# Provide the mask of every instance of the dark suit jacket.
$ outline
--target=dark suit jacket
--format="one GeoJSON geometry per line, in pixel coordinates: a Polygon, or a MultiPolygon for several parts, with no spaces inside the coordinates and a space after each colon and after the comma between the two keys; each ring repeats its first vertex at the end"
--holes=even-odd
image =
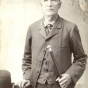
{"type": "MultiPolygon", "coordinates": [[[[41,68],[42,60],[44,55],[44,51],[46,50],[47,45],[51,45],[53,52],[55,56],[56,61],[58,62],[58,67],[59,69],[62,74],[65,73],[69,74],[71,76],[74,83],[75,84],[81,76],[83,73],[85,69],[86,61],[86,57],[87,57],[84,52],[81,41],[79,31],[76,25],[70,22],[65,20],[65,19],[59,17],[54,26],[52,30],[48,36],[46,37],[45,29],[44,26],[43,21],[42,19],[36,22],[29,26],[29,28],[27,34],[25,47],[24,54],[23,62],[22,66],[23,72],[23,78],[26,79],[30,79],[32,85],[33,85],[34,88],[36,84],[41,68]],[[73,64],[71,58],[72,56],[72,52],[74,57],[73,64]]],[[[49,56],[48,58],[50,58],[49,56]]],[[[73,88],[73,85],[72,86],[73,88]]]]}

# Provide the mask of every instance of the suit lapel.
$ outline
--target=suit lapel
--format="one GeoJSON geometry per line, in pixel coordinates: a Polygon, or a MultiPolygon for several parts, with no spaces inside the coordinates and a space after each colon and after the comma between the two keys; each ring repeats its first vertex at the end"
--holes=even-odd
{"type": "Polygon", "coordinates": [[[39,28],[40,32],[41,35],[45,38],[46,38],[46,34],[43,21],[43,18],[40,22],[39,28]]]}
{"type": "Polygon", "coordinates": [[[55,24],[54,25],[53,29],[51,31],[47,37],[46,34],[44,26],[43,19],[40,21],[39,27],[40,33],[43,37],[47,39],[57,34],[58,33],[59,33],[60,28],[61,30],[62,20],[59,16],[55,24]]]}
{"type": "Polygon", "coordinates": [[[61,22],[62,24],[61,19],[59,16],[55,24],[54,25],[53,29],[51,31],[47,37],[47,39],[59,33],[59,31],[61,28],[61,22]]]}

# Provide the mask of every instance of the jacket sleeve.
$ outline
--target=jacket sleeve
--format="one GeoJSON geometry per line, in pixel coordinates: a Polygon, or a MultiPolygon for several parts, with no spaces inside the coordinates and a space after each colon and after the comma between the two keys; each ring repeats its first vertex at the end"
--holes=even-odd
{"type": "Polygon", "coordinates": [[[82,45],[80,36],[79,31],[76,25],[75,25],[71,31],[70,32],[70,47],[74,57],[73,64],[72,63],[71,67],[65,72],[71,76],[74,84],[77,82],[82,75],[86,67],[86,61],[87,57],[84,52],[82,45]]]}
{"type": "Polygon", "coordinates": [[[26,41],[24,51],[24,56],[22,60],[22,67],[23,75],[23,79],[29,79],[30,78],[31,64],[32,55],[31,54],[31,43],[32,39],[31,36],[31,32],[30,27],[29,27],[26,38],[26,41]]]}

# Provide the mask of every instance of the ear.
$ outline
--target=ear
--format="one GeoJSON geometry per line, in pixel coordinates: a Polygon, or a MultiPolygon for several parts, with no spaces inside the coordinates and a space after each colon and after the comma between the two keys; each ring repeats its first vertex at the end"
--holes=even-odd
{"type": "Polygon", "coordinates": [[[42,6],[41,2],[40,5],[42,6]]]}
{"type": "Polygon", "coordinates": [[[59,7],[60,8],[61,8],[62,2],[60,0],[59,7]]]}

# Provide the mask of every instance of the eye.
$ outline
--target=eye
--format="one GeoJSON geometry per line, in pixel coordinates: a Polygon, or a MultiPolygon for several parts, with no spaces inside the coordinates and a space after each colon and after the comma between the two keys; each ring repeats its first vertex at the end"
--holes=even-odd
{"type": "Polygon", "coordinates": [[[53,1],[58,1],[56,0],[50,0],[53,1]]]}
{"type": "Polygon", "coordinates": [[[44,0],[44,2],[47,1],[49,0],[44,0]]]}

